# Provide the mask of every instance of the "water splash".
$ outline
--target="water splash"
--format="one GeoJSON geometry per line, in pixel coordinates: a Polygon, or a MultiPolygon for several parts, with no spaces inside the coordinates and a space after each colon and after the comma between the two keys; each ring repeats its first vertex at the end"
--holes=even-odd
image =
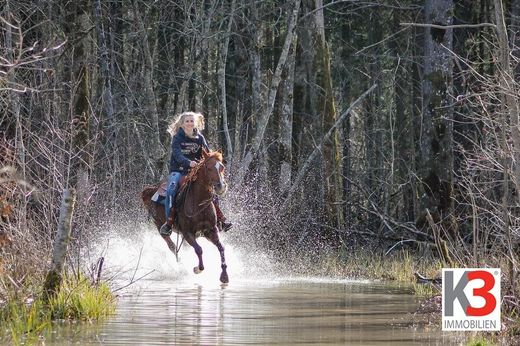
{"type": "MultiPolygon", "coordinates": [[[[215,246],[203,238],[197,239],[203,250],[203,257],[205,269],[201,274],[193,274],[193,268],[198,262],[193,249],[185,243],[179,254],[179,263],[169,250],[150,221],[146,220],[144,211],[139,204],[130,209],[103,219],[97,228],[95,244],[89,244],[88,249],[81,251],[89,255],[82,257],[85,266],[89,266],[103,255],[105,259],[102,279],[116,282],[116,287],[143,277],[148,281],[164,281],[201,284],[206,285],[220,285],[220,256],[215,246]]],[[[300,251],[296,254],[285,251],[287,237],[283,235],[289,225],[288,220],[274,213],[267,200],[260,191],[230,189],[221,202],[225,215],[235,225],[231,231],[219,234],[226,251],[226,260],[231,283],[239,281],[256,281],[271,282],[283,280],[293,277],[315,277],[319,270],[309,267],[309,258],[315,258],[312,253],[300,251]]],[[[172,240],[176,243],[176,234],[172,234],[172,240]]]]}
{"type": "MultiPolygon", "coordinates": [[[[131,227],[115,222],[109,225],[103,236],[99,237],[95,244],[90,244],[88,260],[83,264],[88,265],[100,257],[104,257],[104,266],[102,279],[107,280],[116,288],[140,279],[178,283],[188,284],[192,283],[207,286],[220,285],[220,255],[216,247],[204,238],[196,239],[203,250],[203,258],[205,269],[201,274],[193,274],[193,268],[198,262],[197,257],[192,247],[184,243],[179,253],[179,262],[177,262],[175,255],[171,253],[153,225],[149,223],[138,223],[131,227]],[[121,229],[134,229],[138,232],[121,232],[121,229]]],[[[236,241],[230,242],[236,235],[231,231],[227,233],[221,233],[221,241],[225,247],[226,261],[231,282],[239,280],[262,279],[272,278],[276,265],[268,256],[260,251],[250,251],[250,247],[239,248],[236,241]]],[[[174,233],[171,237],[175,244],[178,236],[174,233]]]]}

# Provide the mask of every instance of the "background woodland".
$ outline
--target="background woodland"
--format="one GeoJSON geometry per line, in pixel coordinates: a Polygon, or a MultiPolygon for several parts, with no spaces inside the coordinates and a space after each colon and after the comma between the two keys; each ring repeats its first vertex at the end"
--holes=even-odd
{"type": "Polygon", "coordinates": [[[237,234],[254,233],[255,241],[288,251],[317,241],[335,249],[360,247],[366,243],[387,248],[392,245],[432,248],[446,263],[502,265],[514,293],[520,240],[520,129],[519,58],[520,0],[331,1],[313,0],[261,1],[211,0],[103,0],[58,1],[54,0],[3,0],[0,4],[0,206],[2,231],[26,254],[28,244],[36,244],[24,260],[36,262],[48,258],[55,234],[65,223],[59,209],[73,193],[72,242],[95,236],[97,223],[114,215],[144,218],[137,195],[144,185],[156,182],[167,173],[170,139],[165,128],[174,115],[186,110],[200,111],[206,116],[206,137],[213,149],[222,148],[226,158],[230,193],[223,203],[237,234]]]}

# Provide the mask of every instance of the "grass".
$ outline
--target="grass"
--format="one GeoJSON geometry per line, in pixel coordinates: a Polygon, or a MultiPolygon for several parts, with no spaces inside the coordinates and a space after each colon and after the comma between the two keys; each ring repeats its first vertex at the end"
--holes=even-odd
{"type": "Polygon", "coordinates": [[[58,295],[50,302],[50,308],[52,319],[88,320],[98,320],[114,313],[115,309],[114,299],[107,285],[102,283],[97,286],[91,286],[88,280],[83,278],[75,282],[68,280],[63,284],[58,295]]]}
{"type": "Polygon", "coordinates": [[[477,336],[471,336],[468,341],[467,339],[466,346],[487,346],[496,345],[496,342],[495,342],[484,337],[480,335],[475,335],[477,336]]]}
{"type": "Polygon", "coordinates": [[[27,344],[31,344],[38,340],[38,335],[50,326],[51,321],[50,320],[45,312],[45,309],[41,301],[37,300],[29,304],[17,301],[12,301],[4,307],[1,315],[2,325],[5,326],[5,330],[2,330],[2,339],[9,340],[13,345],[27,344]]]}
{"type": "Polygon", "coordinates": [[[439,277],[441,273],[442,261],[429,256],[419,256],[403,250],[386,256],[383,252],[363,251],[350,252],[344,251],[339,255],[327,255],[322,258],[322,268],[327,268],[328,274],[346,277],[394,281],[401,284],[410,286],[415,294],[422,297],[430,297],[440,293],[438,289],[432,284],[420,284],[416,282],[414,273],[417,272],[428,278],[432,278],[439,277]]]}
{"type": "Polygon", "coordinates": [[[0,307],[0,323],[3,327],[0,331],[0,341],[6,341],[15,345],[36,343],[46,329],[51,328],[53,320],[83,320],[94,321],[103,319],[115,312],[115,299],[106,284],[92,285],[84,277],[79,279],[68,277],[64,281],[60,290],[56,297],[52,298],[48,304],[44,304],[40,298],[33,301],[17,299],[13,297],[0,307]]]}

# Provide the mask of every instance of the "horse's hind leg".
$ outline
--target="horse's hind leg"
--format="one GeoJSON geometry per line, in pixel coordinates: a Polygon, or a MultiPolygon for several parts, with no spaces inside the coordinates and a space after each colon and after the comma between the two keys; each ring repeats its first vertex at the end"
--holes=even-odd
{"type": "Polygon", "coordinates": [[[187,243],[193,247],[198,258],[199,262],[198,266],[195,266],[193,270],[195,274],[197,274],[204,270],[203,262],[202,257],[202,249],[198,243],[197,242],[194,235],[188,232],[184,233],[184,237],[187,243]]]}
{"type": "Polygon", "coordinates": [[[220,281],[223,283],[227,283],[229,282],[229,278],[227,272],[227,267],[225,259],[224,247],[221,243],[219,239],[219,230],[217,226],[214,226],[213,231],[208,234],[207,239],[211,241],[216,246],[219,251],[221,259],[221,265],[222,273],[221,271],[220,281]]]}
{"type": "Polygon", "coordinates": [[[165,241],[170,251],[175,255],[177,255],[177,250],[176,245],[175,245],[170,237],[170,236],[165,235],[161,235],[161,236],[165,241]]]}

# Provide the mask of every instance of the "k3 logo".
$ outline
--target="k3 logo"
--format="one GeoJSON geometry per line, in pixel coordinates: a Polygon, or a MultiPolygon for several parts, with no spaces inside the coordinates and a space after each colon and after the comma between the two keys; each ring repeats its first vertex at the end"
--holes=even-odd
{"type": "Polygon", "coordinates": [[[500,330],[500,269],[480,268],[446,268],[442,270],[442,330],[500,330]]]}

